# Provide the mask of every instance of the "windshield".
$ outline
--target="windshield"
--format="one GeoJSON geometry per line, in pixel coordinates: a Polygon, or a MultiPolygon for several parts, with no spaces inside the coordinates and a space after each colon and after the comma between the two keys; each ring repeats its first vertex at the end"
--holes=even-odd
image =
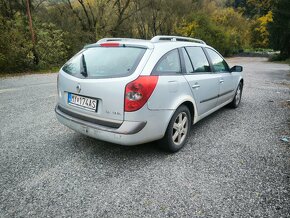
{"type": "Polygon", "coordinates": [[[144,54],[146,50],[142,48],[128,47],[95,47],[93,48],[89,48],[82,51],[75,56],[64,65],[62,69],[65,72],[73,76],[81,78],[95,78],[118,77],[127,76],[133,73],[140,61],[144,54]]]}

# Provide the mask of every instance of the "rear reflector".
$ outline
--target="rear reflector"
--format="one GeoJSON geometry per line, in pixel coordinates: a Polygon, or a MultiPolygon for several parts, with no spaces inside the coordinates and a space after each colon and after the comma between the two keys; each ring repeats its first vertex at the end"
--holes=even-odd
{"type": "Polygon", "coordinates": [[[136,111],[143,107],[144,105],[150,97],[155,88],[158,81],[158,76],[139,76],[137,79],[127,84],[125,90],[125,101],[124,108],[125,112],[131,112],[136,111]]]}
{"type": "Polygon", "coordinates": [[[113,42],[108,42],[104,43],[101,43],[100,46],[103,47],[118,47],[121,45],[119,43],[113,42]]]}

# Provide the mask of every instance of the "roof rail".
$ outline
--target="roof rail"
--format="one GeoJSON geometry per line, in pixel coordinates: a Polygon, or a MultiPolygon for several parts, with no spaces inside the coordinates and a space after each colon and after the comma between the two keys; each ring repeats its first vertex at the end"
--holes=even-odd
{"type": "Polygon", "coordinates": [[[153,37],[150,41],[154,43],[154,42],[167,41],[180,41],[191,42],[195,42],[203,44],[207,44],[204,41],[199,39],[187,37],[175,36],[163,35],[160,35],[153,37]]]}
{"type": "Polygon", "coordinates": [[[139,41],[143,39],[126,38],[104,38],[99,40],[96,42],[98,43],[108,42],[113,41],[139,41]]]}

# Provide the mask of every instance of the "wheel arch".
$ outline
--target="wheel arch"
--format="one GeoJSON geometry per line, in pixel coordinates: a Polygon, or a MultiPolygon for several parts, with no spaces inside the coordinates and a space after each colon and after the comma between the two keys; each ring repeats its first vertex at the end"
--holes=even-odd
{"type": "Polygon", "coordinates": [[[242,77],[239,82],[240,83],[242,84],[242,89],[244,85],[244,79],[242,77]]]}
{"type": "Polygon", "coordinates": [[[181,105],[185,105],[189,110],[191,115],[192,121],[192,125],[194,123],[195,117],[194,119],[195,113],[195,108],[192,102],[188,101],[186,101],[179,106],[180,108],[181,105]]]}
{"type": "Polygon", "coordinates": [[[189,98],[187,98],[180,101],[176,104],[175,111],[182,105],[185,105],[189,110],[191,114],[192,120],[192,124],[196,123],[198,112],[197,114],[197,109],[196,104],[194,100],[195,99],[189,98]]]}
{"type": "Polygon", "coordinates": [[[167,127],[163,137],[160,141],[159,139],[159,145],[165,148],[171,152],[175,152],[182,148],[185,144],[188,139],[188,135],[193,124],[194,117],[195,111],[195,106],[193,102],[189,100],[185,100],[179,104],[173,112],[167,125],[167,127]],[[188,123],[187,135],[186,136],[185,140],[178,145],[176,146],[182,146],[180,147],[174,148],[174,145],[172,148],[172,142],[167,146],[166,146],[168,143],[169,137],[172,137],[172,135],[169,135],[172,130],[172,121],[174,122],[176,118],[175,114],[177,114],[181,112],[183,110],[185,110],[186,107],[191,115],[192,119],[191,125],[188,123]],[[177,110],[181,107],[185,108],[181,110],[177,110]],[[170,130],[169,128],[170,126],[170,130]]]}

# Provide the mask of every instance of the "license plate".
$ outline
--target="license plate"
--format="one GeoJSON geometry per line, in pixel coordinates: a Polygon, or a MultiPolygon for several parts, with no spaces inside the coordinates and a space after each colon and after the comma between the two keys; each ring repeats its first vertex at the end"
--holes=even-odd
{"type": "Polygon", "coordinates": [[[96,111],[97,107],[98,100],[90,98],[73,94],[72,93],[68,93],[68,103],[71,105],[91,110],[96,111]]]}

